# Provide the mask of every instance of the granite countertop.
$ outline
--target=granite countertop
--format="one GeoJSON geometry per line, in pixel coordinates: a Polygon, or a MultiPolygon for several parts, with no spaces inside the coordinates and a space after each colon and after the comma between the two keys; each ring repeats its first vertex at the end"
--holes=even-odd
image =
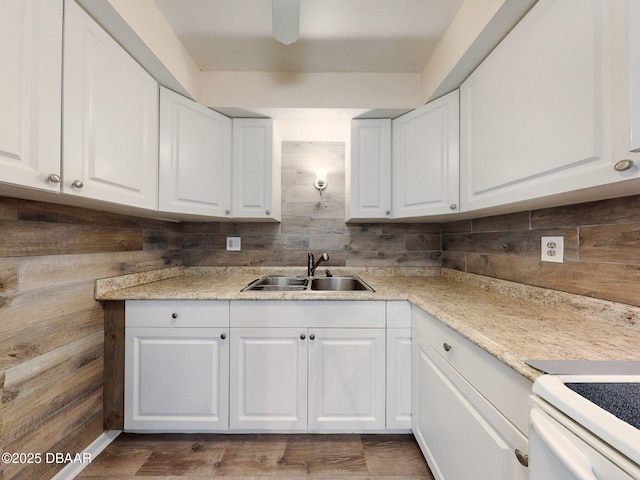
{"type": "MultiPolygon", "coordinates": [[[[373,288],[374,292],[240,292],[247,284],[267,273],[304,274],[300,271],[270,269],[187,267],[174,267],[166,269],[105,279],[96,281],[96,300],[103,300],[351,300],[408,300],[473,342],[533,382],[542,372],[526,364],[526,359],[577,360],[640,360],[640,307],[621,304],[440,268],[350,268],[347,272],[357,274],[373,288]]],[[[348,270],[335,268],[334,274],[345,274],[348,270]]]]}

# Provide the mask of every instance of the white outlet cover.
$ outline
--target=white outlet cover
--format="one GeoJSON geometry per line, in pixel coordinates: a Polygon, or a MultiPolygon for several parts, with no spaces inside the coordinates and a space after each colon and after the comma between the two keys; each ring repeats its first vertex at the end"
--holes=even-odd
{"type": "Polygon", "coordinates": [[[563,263],[564,257],[564,236],[551,236],[541,238],[541,260],[545,262],[563,263]]]}
{"type": "Polygon", "coordinates": [[[241,237],[227,237],[226,242],[226,250],[229,251],[240,251],[241,249],[241,237]]]}

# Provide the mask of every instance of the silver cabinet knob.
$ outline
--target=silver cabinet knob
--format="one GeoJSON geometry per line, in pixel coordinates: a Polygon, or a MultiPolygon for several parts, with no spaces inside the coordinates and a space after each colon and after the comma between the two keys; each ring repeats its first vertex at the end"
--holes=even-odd
{"type": "Polygon", "coordinates": [[[310,340],[315,340],[315,336],[316,335],[312,334],[309,336],[310,340]]]}
{"type": "Polygon", "coordinates": [[[61,179],[59,175],[58,174],[52,173],[47,178],[48,181],[52,183],[60,183],[61,181],[61,179]]]}
{"type": "Polygon", "coordinates": [[[456,210],[457,208],[457,204],[451,204],[450,207],[451,210],[456,210]]]}
{"type": "Polygon", "coordinates": [[[390,210],[386,210],[385,213],[386,215],[390,215],[390,210]]]}
{"type": "Polygon", "coordinates": [[[524,453],[520,450],[516,449],[514,453],[518,461],[522,466],[527,467],[528,467],[528,455],[524,453]]]}
{"type": "Polygon", "coordinates": [[[223,332],[220,336],[221,339],[224,340],[226,339],[226,334],[224,333],[223,332]]]}
{"type": "Polygon", "coordinates": [[[177,319],[178,317],[178,313],[172,313],[171,317],[174,319],[177,319]]]}
{"type": "Polygon", "coordinates": [[[626,171],[633,167],[634,163],[633,160],[628,159],[624,159],[617,162],[614,166],[614,170],[618,172],[621,172],[626,171]]]}
{"type": "Polygon", "coordinates": [[[225,214],[230,214],[230,210],[228,209],[226,209],[225,212],[225,214]]]}
{"type": "Polygon", "coordinates": [[[84,187],[84,185],[82,181],[80,180],[75,180],[71,183],[72,187],[74,187],[80,189],[84,187]]]}
{"type": "Polygon", "coordinates": [[[444,350],[448,352],[449,351],[452,349],[452,346],[449,344],[445,342],[443,345],[444,350]]]}
{"type": "Polygon", "coordinates": [[[304,340],[306,338],[305,334],[301,334],[300,337],[301,340],[304,340]]]}
{"type": "Polygon", "coordinates": [[[267,214],[265,215],[270,215],[271,214],[270,210],[267,209],[265,213],[267,214]]]}

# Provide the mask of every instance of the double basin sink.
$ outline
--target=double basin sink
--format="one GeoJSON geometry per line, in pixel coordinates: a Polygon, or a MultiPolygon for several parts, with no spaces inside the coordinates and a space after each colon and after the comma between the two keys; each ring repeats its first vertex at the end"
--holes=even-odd
{"type": "Polygon", "coordinates": [[[263,291],[267,292],[282,291],[366,291],[372,292],[374,290],[356,275],[340,276],[320,277],[281,276],[275,275],[267,275],[252,282],[241,291],[263,291]]]}

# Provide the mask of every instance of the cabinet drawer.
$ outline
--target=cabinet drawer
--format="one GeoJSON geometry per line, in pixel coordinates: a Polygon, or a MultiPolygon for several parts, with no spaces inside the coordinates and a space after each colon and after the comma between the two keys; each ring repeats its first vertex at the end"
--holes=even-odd
{"type": "Polygon", "coordinates": [[[174,300],[170,301],[160,300],[137,300],[135,301],[127,301],[125,309],[126,327],[132,327],[136,326],[143,327],[229,327],[229,301],[191,300],[174,300]]]}
{"type": "Polygon", "coordinates": [[[230,307],[231,327],[287,327],[364,328],[386,328],[386,302],[381,301],[241,301],[231,301],[230,307]]]}
{"type": "Polygon", "coordinates": [[[414,335],[420,337],[429,345],[470,383],[522,432],[526,434],[528,427],[527,401],[531,391],[532,383],[496,358],[418,307],[412,306],[413,328],[414,335]]]}

